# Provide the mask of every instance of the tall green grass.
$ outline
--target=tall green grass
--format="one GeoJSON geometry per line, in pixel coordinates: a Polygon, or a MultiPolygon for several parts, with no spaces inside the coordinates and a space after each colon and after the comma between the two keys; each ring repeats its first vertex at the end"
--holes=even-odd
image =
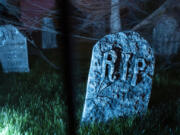
{"type": "Polygon", "coordinates": [[[56,135],[65,135],[66,133],[66,122],[64,118],[65,116],[65,107],[57,95],[56,96],[54,101],[50,101],[41,99],[41,97],[33,97],[29,103],[28,104],[24,98],[29,98],[25,96],[20,99],[20,103],[19,107],[6,106],[1,108],[0,115],[0,134],[5,135],[56,135]]]}
{"type": "Polygon", "coordinates": [[[0,135],[65,135],[67,130],[67,117],[66,113],[67,108],[64,101],[63,88],[63,84],[62,79],[60,73],[49,67],[46,63],[39,59],[38,59],[31,65],[31,69],[30,73],[12,73],[6,74],[0,73],[0,105],[1,103],[0,112],[0,135]]]}

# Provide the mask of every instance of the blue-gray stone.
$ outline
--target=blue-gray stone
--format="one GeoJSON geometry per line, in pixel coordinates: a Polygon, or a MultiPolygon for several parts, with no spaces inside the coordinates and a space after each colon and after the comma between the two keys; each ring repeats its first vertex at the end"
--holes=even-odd
{"type": "Polygon", "coordinates": [[[153,41],[152,46],[153,44],[154,53],[159,56],[165,57],[167,60],[167,62],[170,58],[172,56],[178,53],[178,52],[180,45],[179,40],[180,42],[180,31],[178,30],[178,26],[179,26],[177,21],[174,17],[166,15],[163,15],[163,16],[159,18],[158,22],[156,23],[154,28],[153,29],[153,34],[152,32],[153,37],[153,41]]]}
{"type": "Polygon", "coordinates": [[[56,33],[54,33],[55,31],[55,27],[52,19],[47,17],[44,17],[43,20],[42,31],[43,29],[42,34],[42,48],[45,49],[57,48],[58,46],[57,47],[56,37],[56,33]]]}
{"type": "Polygon", "coordinates": [[[148,42],[141,37],[138,33],[130,31],[125,32],[121,32],[114,34],[107,35],[100,40],[95,45],[93,49],[91,63],[90,68],[87,85],[87,89],[86,94],[84,107],[82,117],[82,122],[104,122],[110,119],[115,118],[122,116],[127,116],[137,114],[144,114],[147,110],[151,92],[152,82],[152,78],[154,71],[154,65],[155,61],[153,52],[148,42]]]}
{"type": "Polygon", "coordinates": [[[27,48],[27,44],[26,37],[25,37],[19,32],[17,28],[11,25],[5,25],[0,27],[0,61],[2,68],[3,72],[7,73],[10,72],[29,72],[28,55],[27,48]]]}

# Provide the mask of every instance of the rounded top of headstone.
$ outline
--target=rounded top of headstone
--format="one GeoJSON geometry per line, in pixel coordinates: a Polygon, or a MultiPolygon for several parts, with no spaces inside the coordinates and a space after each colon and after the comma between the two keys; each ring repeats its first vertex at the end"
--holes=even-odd
{"type": "Polygon", "coordinates": [[[119,32],[114,34],[110,34],[105,36],[99,41],[98,41],[94,47],[95,50],[96,46],[100,46],[100,49],[102,53],[106,52],[115,48],[119,49],[123,53],[127,53],[135,55],[139,56],[137,57],[152,57],[153,53],[151,48],[148,42],[136,32],[132,31],[126,31],[122,32],[119,32]],[[151,56],[150,55],[151,53],[151,56]]]}
{"type": "Polygon", "coordinates": [[[12,25],[2,25],[4,26],[0,26],[0,47],[6,45],[4,44],[9,44],[14,43],[12,44],[20,43],[24,43],[26,39],[18,30],[17,28],[12,25]]]}
{"type": "Polygon", "coordinates": [[[158,20],[154,28],[153,32],[156,32],[169,35],[172,34],[173,34],[173,32],[177,29],[178,25],[178,23],[176,19],[174,17],[166,15],[163,15],[159,20],[159,22],[158,20]]]}
{"type": "Polygon", "coordinates": [[[148,42],[144,39],[137,33],[132,31],[121,32],[107,35],[97,42],[93,49],[90,68],[89,73],[87,85],[87,90],[85,103],[82,118],[82,122],[105,122],[111,119],[122,116],[128,116],[136,114],[141,114],[145,113],[147,109],[150,96],[152,83],[152,79],[154,72],[154,67],[155,61],[153,52],[148,42]]]}
{"type": "Polygon", "coordinates": [[[42,20],[43,25],[42,26],[42,30],[48,32],[54,33],[57,34],[56,30],[55,29],[54,22],[53,24],[53,19],[49,17],[44,17],[42,20]]]}

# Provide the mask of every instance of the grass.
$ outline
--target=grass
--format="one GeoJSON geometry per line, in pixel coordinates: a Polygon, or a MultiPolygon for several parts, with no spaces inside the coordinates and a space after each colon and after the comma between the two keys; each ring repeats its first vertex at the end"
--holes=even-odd
{"type": "MultiPolygon", "coordinates": [[[[68,128],[67,129],[68,122],[66,99],[66,95],[64,95],[62,72],[53,69],[43,61],[35,56],[30,58],[31,73],[21,73],[23,74],[14,73],[6,74],[0,73],[0,135],[63,135],[67,134],[68,128]]],[[[74,76],[74,83],[75,89],[74,93],[75,103],[76,133],[79,135],[180,135],[180,90],[179,92],[180,84],[179,80],[180,78],[180,72],[178,69],[155,73],[154,78],[152,92],[148,112],[144,117],[135,116],[123,118],[114,119],[105,123],[93,123],[80,126],[81,114],[82,113],[86,89],[86,84],[89,66],[91,51],[86,56],[84,51],[76,50],[83,53],[78,54],[74,59],[74,64],[76,64],[74,76]]],[[[56,55],[49,52],[47,52],[49,58],[54,60],[55,63],[57,63],[53,57],[57,57],[56,55]]]]}
{"type": "Polygon", "coordinates": [[[0,135],[65,135],[67,130],[67,117],[66,113],[67,108],[64,101],[65,99],[63,93],[63,84],[60,73],[49,67],[43,60],[36,58],[32,60],[31,58],[30,61],[31,69],[31,73],[12,73],[6,74],[0,73],[0,79],[1,83],[0,88],[0,106],[1,104],[0,111],[0,135]]]}
{"type": "Polygon", "coordinates": [[[57,97],[55,97],[56,100],[50,102],[46,100],[42,100],[41,97],[33,97],[33,99],[28,104],[28,108],[27,106],[27,102],[22,98],[29,98],[27,97],[22,97],[20,102],[20,106],[18,107],[7,106],[3,107],[0,113],[1,120],[0,121],[0,134],[5,135],[44,135],[49,134],[56,135],[54,134],[61,135],[65,135],[66,128],[66,124],[64,119],[63,119],[65,114],[64,105],[60,102],[61,100],[57,97]]]}

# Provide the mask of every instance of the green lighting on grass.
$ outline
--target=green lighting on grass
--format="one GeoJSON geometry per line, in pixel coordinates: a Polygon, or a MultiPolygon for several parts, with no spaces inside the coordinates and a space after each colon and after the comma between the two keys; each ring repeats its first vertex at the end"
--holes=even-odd
{"type": "Polygon", "coordinates": [[[14,108],[10,108],[6,106],[7,107],[3,107],[2,110],[0,110],[0,135],[21,135],[20,128],[21,130],[21,125],[23,121],[23,119],[21,118],[23,118],[22,114],[21,114],[13,109],[14,108]]]}
{"type": "Polygon", "coordinates": [[[8,126],[4,128],[0,133],[0,135],[8,135],[8,126]]]}
{"type": "Polygon", "coordinates": [[[18,128],[15,127],[11,125],[7,125],[7,126],[0,130],[0,135],[21,135],[21,134],[18,128]]]}

